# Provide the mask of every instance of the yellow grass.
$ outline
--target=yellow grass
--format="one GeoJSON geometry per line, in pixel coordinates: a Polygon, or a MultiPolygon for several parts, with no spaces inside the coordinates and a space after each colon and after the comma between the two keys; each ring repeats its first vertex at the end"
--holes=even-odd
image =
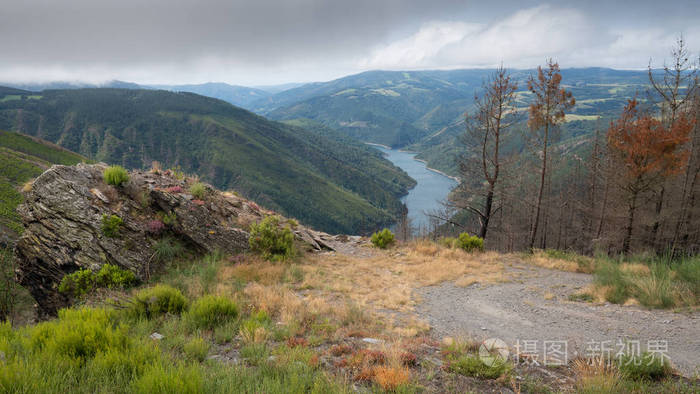
{"type": "Polygon", "coordinates": [[[590,393],[603,393],[616,392],[619,387],[619,383],[622,377],[614,364],[600,357],[596,357],[591,359],[575,359],[572,364],[573,370],[576,376],[576,387],[579,392],[590,393]]]}
{"type": "Polygon", "coordinates": [[[493,252],[469,254],[460,249],[446,248],[428,241],[419,241],[367,258],[358,258],[351,256],[336,254],[328,254],[311,256],[308,264],[302,266],[305,272],[305,278],[301,287],[329,293],[338,293],[346,295],[359,304],[401,311],[411,311],[416,302],[413,296],[413,290],[420,287],[436,285],[446,281],[453,281],[460,286],[467,286],[476,283],[490,283],[503,282],[508,280],[504,270],[503,256],[493,252]]]}
{"type": "Polygon", "coordinates": [[[643,275],[647,276],[651,274],[648,266],[644,264],[638,263],[624,263],[619,267],[623,272],[633,274],[639,275],[643,275]]]}
{"type": "Polygon", "coordinates": [[[579,268],[578,264],[572,261],[548,257],[542,252],[537,252],[525,260],[537,266],[544,268],[553,269],[571,272],[577,272],[579,268]]]}

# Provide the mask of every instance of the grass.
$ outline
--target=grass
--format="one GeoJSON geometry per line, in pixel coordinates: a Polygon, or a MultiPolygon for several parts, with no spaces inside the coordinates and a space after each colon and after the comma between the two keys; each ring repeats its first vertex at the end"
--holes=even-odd
{"type": "Polygon", "coordinates": [[[128,171],[124,168],[118,165],[114,165],[106,168],[103,173],[103,176],[105,183],[115,186],[119,186],[128,181],[129,177],[128,171]]]}
{"type": "MultiPolygon", "coordinates": [[[[0,392],[113,392],[117,393],[170,392],[224,393],[229,392],[303,393],[390,392],[415,392],[436,390],[433,381],[446,384],[437,388],[462,392],[507,386],[513,366],[508,362],[486,366],[478,356],[479,342],[453,341],[445,344],[440,354],[438,344],[428,338],[414,336],[421,331],[408,324],[399,324],[400,329],[376,312],[378,302],[357,302],[352,290],[345,292],[303,287],[322,279],[331,286],[354,283],[362,292],[365,279],[380,275],[379,281],[366,284],[378,294],[382,288],[405,285],[409,289],[432,281],[453,280],[465,274],[478,275],[485,283],[503,268],[502,258],[486,252],[477,257],[458,249],[445,248],[429,242],[415,242],[382,254],[386,262],[380,263],[379,256],[366,259],[329,255],[308,257],[294,265],[264,261],[254,254],[232,258],[216,254],[173,261],[166,272],[155,278],[160,284],[135,290],[129,297],[131,301],[118,304],[127,308],[90,307],[62,310],[58,319],[32,326],[13,328],[0,324],[0,350],[5,358],[0,373],[0,392]],[[363,337],[384,338],[382,344],[366,344],[363,337]],[[445,369],[422,357],[442,357],[445,369]],[[241,361],[236,365],[217,360],[231,355],[241,361]],[[346,282],[331,276],[331,267],[337,267],[346,282]],[[446,270],[449,274],[427,276],[426,271],[446,270]],[[211,282],[208,293],[202,292],[204,282],[211,282]],[[149,338],[155,331],[164,337],[158,340],[149,338]],[[474,377],[465,384],[459,375],[474,377]],[[314,266],[323,259],[331,265],[314,266]],[[177,289],[162,283],[178,284],[177,289]]],[[[634,392],[644,392],[639,388],[677,388],[665,378],[650,384],[619,372],[624,378],[621,387],[634,392]]]]}
{"type": "Polygon", "coordinates": [[[206,296],[199,299],[192,304],[187,316],[188,320],[195,326],[199,328],[211,329],[235,319],[239,313],[239,309],[236,303],[226,297],[218,296],[206,296]]]}
{"type": "Polygon", "coordinates": [[[637,303],[650,308],[692,307],[700,304],[700,295],[697,278],[700,273],[700,257],[694,257],[675,260],[665,260],[661,258],[653,258],[646,260],[615,260],[603,258],[598,258],[595,274],[596,291],[601,292],[603,297],[609,302],[621,304],[628,303],[637,303]]]}
{"type": "MultiPolygon", "coordinates": [[[[505,271],[505,261],[499,253],[487,252],[475,255],[462,250],[445,247],[429,241],[418,240],[401,246],[390,254],[380,254],[367,258],[361,258],[338,254],[330,256],[310,257],[311,264],[303,266],[304,278],[299,287],[335,294],[344,294],[358,304],[406,312],[410,312],[416,303],[412,292],[419,287],[435,285],[447,281],[454,281],[459,286],[467,286],[477,283],[486,284],[504,282],[510,280],[505,271]]],[[[421,327],[405,327],[410,331],[421,327]]]]}
{"type": "Polygon", "coordinates": [[[614,258],[599,254],[594,257],[583,256],[572,252],[555,250],[537,251],[524,259],[535,265],[551,269],[594,274],[594,286],[583,291],[570,295],[569,301],[606,301],[618,304],[640,304],[646,307],[665,309],[679,307],[697,307],[700,303],[700,256],[684,257],[673,259],[668,256],[643,255],[614,258]]]}
{"type": "Polygon", "coordinates": [[[456,373],[463,375],[486,379],[497,379],[509,373],[513,367],[509,361],[495,358],[491,365],[487,365],[480,357],[476,346],[474,342],[452,341],[443,346],[443,351],[447,364],[447,368],[456,373]]]}

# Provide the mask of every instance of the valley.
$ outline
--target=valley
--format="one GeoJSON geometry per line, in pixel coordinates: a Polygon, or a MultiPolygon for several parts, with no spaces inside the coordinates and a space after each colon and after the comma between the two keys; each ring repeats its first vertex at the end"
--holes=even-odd
{"type": "Polygon", "coordinates": [[[440,203],[445,201],[451,191],[457,184],[455,180],[426,167],[425,163],[416,160],[415,154],[398,150],[376,146],[393,164],[402,169],[412,178],[416,180],[416,184],[401,201],[406,205],[411,226],[414,234],[428,234],[430,227],[430,217],[426,215],[442,208],[440,203]]]}

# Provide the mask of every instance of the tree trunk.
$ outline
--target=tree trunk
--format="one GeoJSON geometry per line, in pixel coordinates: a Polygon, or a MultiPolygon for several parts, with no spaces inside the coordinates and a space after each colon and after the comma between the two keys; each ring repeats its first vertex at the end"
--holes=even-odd
{"type": "Polygon", "coordinates": [[[622,251],[625,255],[629,254],[630,249],[630,245],[633,227],[634,217],[636,209],[637,198],[638,192],[634,192],[631,198],[628,214],[628,220],[626,228],[626,234],[623,243],[622,251]]]}
{"type": "Polygon", "coordinates": [[[484,210],[484,215],[481,222],[481,226],[479,236],[480,238],[485,239],[487,232],[490,219],[494,195],[494,185],[490,184],[485,203],[484,210]]]}
{"type": "Polygon", "coordinates": [[[538,228],[541,206],[545,183],[546,175],[547,153],[548,135],[549,125],[545,123],[545,132],[544,139],[543,156],[541,174],[540,184],[534,218],[534,222],[532,228],[529,245],[529,249],[533,250],[535,241],[538,228]]]}

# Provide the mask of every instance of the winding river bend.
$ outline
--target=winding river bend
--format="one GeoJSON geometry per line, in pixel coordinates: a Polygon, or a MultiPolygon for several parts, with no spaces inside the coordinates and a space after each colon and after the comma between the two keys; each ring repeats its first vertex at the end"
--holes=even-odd
{"type": "Polygon", "coordinates": [[[388,160],[405,171],[411,177],[417,181],[417,185],[409,191],[408,195],[405,196],[400,200],[405,203],[408,209],[408,217],[411,219],[412,225],[418,233],[429,228],[429,219],[425,213],[430,212],[441,207],[440,202],[445,200],[450,192],[457,184],[455,180],[449,177],[429,169],[428,169],[424,163],[415,159],[416,154],[397,150],[375,145],[372,145],[377,149],[383,152],[388,160]]]}

